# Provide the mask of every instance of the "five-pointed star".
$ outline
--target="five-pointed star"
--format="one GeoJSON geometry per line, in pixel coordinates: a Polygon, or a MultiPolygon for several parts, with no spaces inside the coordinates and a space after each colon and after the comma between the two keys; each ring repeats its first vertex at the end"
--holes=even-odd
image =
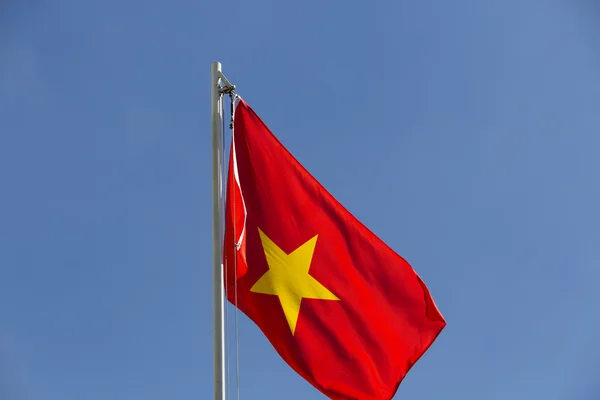
{"type": "Polygon", "coordinates": [[[295,331],[300,309],[301,300],[304,298],[326,300],[341,300],[331,292],[309,274],[309,270],[318,235],[316,235],[291,253],[287,254],[281,249],[259,229],[259,233],[269,269],[251,288],[252,292],[278,296],[284,313],[293,335],[295,331]]]}

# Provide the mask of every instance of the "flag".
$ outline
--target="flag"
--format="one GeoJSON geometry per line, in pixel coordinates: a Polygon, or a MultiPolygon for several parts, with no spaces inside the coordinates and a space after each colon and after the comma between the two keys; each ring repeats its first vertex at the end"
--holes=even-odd
{"type": "Polygon", "coordinates": [[[233,137],[229,161],[225,216],[226,222],[224,248],[227,298],[257,325],[283,359],[300,375],[330,399],[388,400],[393,397],[406,374],[432,344],[446,324],[424,283],[409,264],[345,209],[283,146],[247,103],[237,97],[235,101],[233,137]]]}

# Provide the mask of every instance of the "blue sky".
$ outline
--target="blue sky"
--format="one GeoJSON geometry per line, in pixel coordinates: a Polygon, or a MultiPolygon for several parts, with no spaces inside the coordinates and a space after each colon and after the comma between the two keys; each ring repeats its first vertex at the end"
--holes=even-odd
{"type": "MultiPolygon", "coordinates": [[[[595,400],[600,396],[599,229],[600,103],[600,5],[584,0],[420,1],[325,2],[313,0],[286,2],[272,0],[213,2],[184,0],[160,1],[14,0],[0,4],[0,398],[4,400],[207,399],[212,397],[210,153],[210,62],[220,60],[229,79],[293,154],[354,214],[409,261],[426,282],[449,324],[432,348],[407,376],[395,398],[419,400],[457,399],[464,400],[498,399],[595,400]]],[[[252,323],[240,316],[240,387],[242,399],[303,400],[324,398],[287,367],[252,323]]]]}

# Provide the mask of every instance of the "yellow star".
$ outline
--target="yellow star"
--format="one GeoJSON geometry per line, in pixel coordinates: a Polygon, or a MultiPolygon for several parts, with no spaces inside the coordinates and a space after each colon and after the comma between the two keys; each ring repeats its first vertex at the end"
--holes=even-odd
{"type": "Polygon", "coordinates": [[[281,249],[259,229],[259,233],[269,269],[251,288],[252,292],[278,296],[284,313],[293,335],[294,335],[299,314],[301,301],[304,298],[326,300],[341,300],[331,292],[309,274],[309,270],[318,235],[316,235],[291,253],[287,254],[281,249]]]}

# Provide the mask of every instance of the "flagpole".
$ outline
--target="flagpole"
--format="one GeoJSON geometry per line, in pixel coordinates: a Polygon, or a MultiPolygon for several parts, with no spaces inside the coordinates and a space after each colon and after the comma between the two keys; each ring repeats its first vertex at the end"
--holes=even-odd
{"type": "Polygon", "coordinates": [[[214,367],[214,400],[226,400],[225,360],[224,297],[224,287],[222,257],[222,246],[223,234],[222,230],[223,212],[223,185],[222,181],[223,175],[223,100],[221,63],[214,61],[211,65],[211,96],[212,142],[212,213],[213,257],[213,333],[214,367]]]}

